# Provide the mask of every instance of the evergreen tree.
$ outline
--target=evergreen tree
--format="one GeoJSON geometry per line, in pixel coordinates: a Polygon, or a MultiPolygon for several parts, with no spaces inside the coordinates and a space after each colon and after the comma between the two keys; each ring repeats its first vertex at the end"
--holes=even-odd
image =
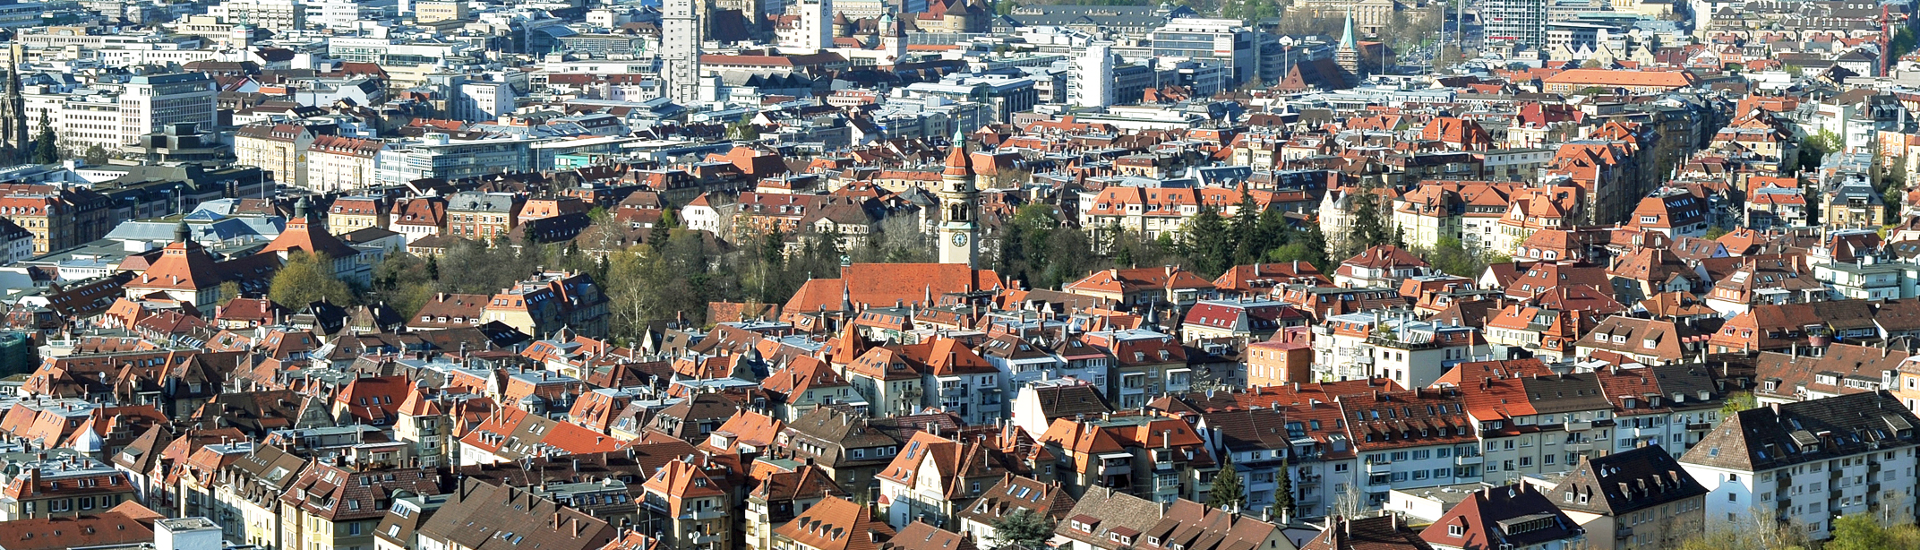
{"type": "Polygon", "coordinates": [[[1344,250],[1339,254],[1343,257],[1354,255],[1376,245],[1387,244],[1391,236],[1385,225],[1380,212],[1379,197],[1371,186],[1359,189],[1351,204],[1352,211],[1348,213],[1351,220],[1344,250]]]}
{"type": "Polygon", "coordinates": [[[648,237],[648,242],[658,246],[672,237],[672,229],[676,228],[678,224],[671,204],[663,200],[661,216],[650,229],[648,237]]]}
{"type": "Polygon", "coordinates": [[[1252,263],[1265,261],[1270,251],[1287,244],[1290,228],[1283,212],[1276,208],[1270,208],[1260,213],[1250,236],[1241,245],[1253,252],[1242,259],[1240,263],[1252,263]]]}
{"type": "Polygon", "coordinates": [[[1194,268],[1202,277],[1210,279],[1224,272],[1230,261],[1231,248],[1229,230],[1224,219],[1210,208],[1205,208],[1189,222],[1185,236],[1185,254],[1193,263],[1194,268]]]}
{"type": "Polygon", "coordinates": [[[1291,478],[1290,461],[1283,459],[1276,479],[1277,483],[1274,493],[1274,501],[1271,507],[1274,521],[1279,521],[1282,516],[1290,516],[1294,507],[1291,478]]]}
{"type": "Polygon", "coordinates": [[[1040,550],[1045,548],[1046,542],[1053,537],[1054,523],[1044,515],[1022,508],[997,519],[992,523],[998,548],[1003,549],[1040,550]]]}
{"type": "Polygon", "coordinates": [[[1263,254],[1266,248],[1260,246],[1260,239],[1255,235],[1259,229],[1260,217],[1264,214],[1253,199],[1251,191],[1242,192],[1242,198],[1230,227],[1232,238],[1230,259],[1226,263],[1226,268],[1257,261],[1256,257],[1263,254]]]}
{"type": "Polygon", "coordinates": [[[57,138],[51,125],[47,114],[43,111],[41,115],[40,129],[34,141],[33,162],[37,164],[54,164],[60,162],[57,146],[57,138]]]}
{"type": "Polygon", "coordinates": [[[1231,511],[1239,511],[1243,509],[1246,501],[1245,491],[1241,478],[1232,462],[1228,459],[1222,461],[1220,472],[1214,476],[1209,495],[1208,504],[1213,507],[1231,511]]]}

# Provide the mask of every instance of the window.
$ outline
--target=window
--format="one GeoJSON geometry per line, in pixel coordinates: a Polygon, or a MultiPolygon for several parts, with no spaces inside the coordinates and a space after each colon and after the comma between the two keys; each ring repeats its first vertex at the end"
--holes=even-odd
{"type": "Polygon", "coordinates": [[[1460,525],[1448,525],[1448,536],[1453,537],[1462,537],[1465,533],[1464,527],[1460,525]]]}

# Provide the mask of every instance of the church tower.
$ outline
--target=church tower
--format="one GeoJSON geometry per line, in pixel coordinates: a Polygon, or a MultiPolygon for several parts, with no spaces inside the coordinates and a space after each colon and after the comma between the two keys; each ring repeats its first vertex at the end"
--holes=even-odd
{"type": "Polygon", "coordinates": [[[939,233],[939,263],[975,266],[978,254],[978,239],[976,222],[978,191],[975,185],[975,172],[972,168],[964,134],[956,129],[942,176],[943,184],[937,195],[940,200],[941,211],[939,233]]]}
{"type": "Polygon", "coordinates": [[[29,123],[22,92],[22,68],[24,64],[24,50],[18,42],[11,45],[8,61],[4,97],[0,99],[0,128],[0,146],[16,155],[16,162],[25,162],[32,154],[32,135],[28,128],[29,123]]]}
{"type": "Polygon", "coordinates": [[[1343,34],[1337,45],[1335,53],[1336,64],[1350,74],[1356,82],[1364,77],[1361,65],[1360,53],[1358,49],[1353,14],[1351,8],[1347,12],[1343,28],[1343,34]]]}

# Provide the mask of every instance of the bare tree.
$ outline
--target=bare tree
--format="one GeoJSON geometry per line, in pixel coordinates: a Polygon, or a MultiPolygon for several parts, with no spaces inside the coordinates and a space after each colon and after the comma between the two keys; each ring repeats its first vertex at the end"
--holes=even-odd
{"type": "Polygon", "coordinates": [[[1357,476],[1366,474],[1357,474],[1354,482],[1341,484],[1344,488],[1335,489],[1338,493],[1333,502],[1329,517],[1357,518],[1371,507],[1366,503],[1364,494],[1360,488],[1357,476]]]}

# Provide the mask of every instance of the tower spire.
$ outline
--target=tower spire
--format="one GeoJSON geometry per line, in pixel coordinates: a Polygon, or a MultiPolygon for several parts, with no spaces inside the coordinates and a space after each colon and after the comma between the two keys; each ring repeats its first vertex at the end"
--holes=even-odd
{"type": "Polygon", "coordinates": [[[1345,18],[1342,37],[1338,43],[1337,47],[1341,49],[1357,49],[1354,21],[1352,7],[1349,5],[1345,18]]]}
{"type": "Polygon", "coordinates": [[[978,256],[976,217],[978,193],[975,183],[975,172],[967,148],[966,137],[963,130],[957,127],[949,149],[942,175],[942,186],[937,194],[940,200],[942,222],[939,233],[942,240],[938,248],[940,263],[974,266],[978,256]]]}

